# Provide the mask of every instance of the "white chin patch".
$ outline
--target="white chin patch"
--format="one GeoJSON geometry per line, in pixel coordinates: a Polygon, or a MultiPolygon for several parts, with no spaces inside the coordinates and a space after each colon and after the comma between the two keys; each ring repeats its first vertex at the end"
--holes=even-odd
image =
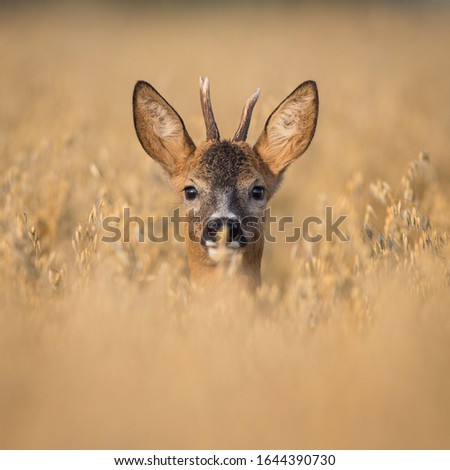
{"type": "Polygon", "coordinates": [[[240,248],[239,242],[235,241],[223,246],[221,246],[213,243],[209,244],[207,242],[207,249],[208,255],[213,261],[218,262],[228,262],[232,260],[239,252],[239,246],[240,248]]]}

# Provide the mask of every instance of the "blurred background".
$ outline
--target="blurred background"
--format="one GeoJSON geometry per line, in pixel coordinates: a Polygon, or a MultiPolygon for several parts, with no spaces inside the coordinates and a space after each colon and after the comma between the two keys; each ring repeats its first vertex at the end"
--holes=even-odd
{"type": "Polygon", "coordinates": [[[125,2],[0,2],[0,203],[0,448],[447,448],[450,444],[450,319],[448,244],[450,99],[450,9],[445,1],[349,2],[247,1],[135,1],[125,2]],[[183,246],[173,242],[162,245],[130,243],[104,247],[98,240],[102,216],[120,214],[123,206],[144,217],[169,215],[178,204],[159,167],[143,152],[134,132],[130,99],[136,80],[148,80],[178,111],[195,143],[205,137],[198,92],[198,76],[210,77],[213,108],[223,138],[234,135],[244,102],[257,86],[263,90],[253,116],[248,142],[255,142],[272,110],[302,81],[317,81],[321,105],[315,139],[306,154],[292,166],[271,205],[274,215],[321,216],[326,203],[347,215],[348,245],[267,244],[263,260],[263,285],[254,300],[241,295],[192,296],[183,246]]]}

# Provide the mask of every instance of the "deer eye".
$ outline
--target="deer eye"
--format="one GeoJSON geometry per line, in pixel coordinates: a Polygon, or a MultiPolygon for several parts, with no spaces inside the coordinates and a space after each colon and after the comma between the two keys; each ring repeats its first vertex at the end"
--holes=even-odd
{"type": "Polygon", "coordinates": [[[196,188],[192,186],[189,186],[185,188],[184,187],[184,191],[186,200],[193,200],[197,197],[198,193],[198,192],[196,188]]]}
{"type": "Polygon", "coordinates": [[[251,196],[252,194],[253,199],[258,200],[263,200],[265,196],[265,190],[263,187],[259,186],[255,186],[252,190],[251,196]]]}

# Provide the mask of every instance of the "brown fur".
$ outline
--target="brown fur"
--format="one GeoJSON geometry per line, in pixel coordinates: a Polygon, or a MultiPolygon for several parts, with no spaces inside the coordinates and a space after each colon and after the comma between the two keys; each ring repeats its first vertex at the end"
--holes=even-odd
{"type": "Polygon", "coordinates": [[[134,121],[138,137],[145,151],[161,165],[170,177],[175,190],[183,197],[183,191],[188,186],[196,187],[198,194],[194,201],[184,200],[190,222],[197,218],[199,224],[189,224],[192,230],[187,233],[187,250],[192,281],[196,284],[222,284],[225,277],[252,290],[260,284],[260,269],[264,243],[263,228],[263,217],[266,204],[274,194],[288,165],[305,151],[312,140],[317,122],[318,104],[317,86],[311,81],[302,84],[277,107],[267,120],[264,130],[253,149],[247,143],[224,140],[205,141],[196,148],[185,128],[183,121],[173,108],[147,82],[137,82],[133,98],[134,121]],[[209,218],[218,211],[222,214],[228,212],[241,221],[244,229],[249,217],[253,217],[260,236],[257,240],[245,245],[219,261],[212,257],[208,247],[200,242],[204,227],[209,218]],[[265,199],[259,201],[252,198],[252,189],[256,186],[265,188],[265,199]]]}

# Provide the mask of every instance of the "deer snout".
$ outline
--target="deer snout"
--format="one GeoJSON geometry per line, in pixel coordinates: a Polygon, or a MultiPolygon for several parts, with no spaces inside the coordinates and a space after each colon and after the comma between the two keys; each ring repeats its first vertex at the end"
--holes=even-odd
{"type": "Polygon", "coordinates": [[[202,236],[202,244],[206,246],[217,246],[221,241],[225,241],[228,248],[239,248],[243,246],[247,243],[240,221],[237,218],[215,217],[208,220],[205,224],[202,236]]]}

